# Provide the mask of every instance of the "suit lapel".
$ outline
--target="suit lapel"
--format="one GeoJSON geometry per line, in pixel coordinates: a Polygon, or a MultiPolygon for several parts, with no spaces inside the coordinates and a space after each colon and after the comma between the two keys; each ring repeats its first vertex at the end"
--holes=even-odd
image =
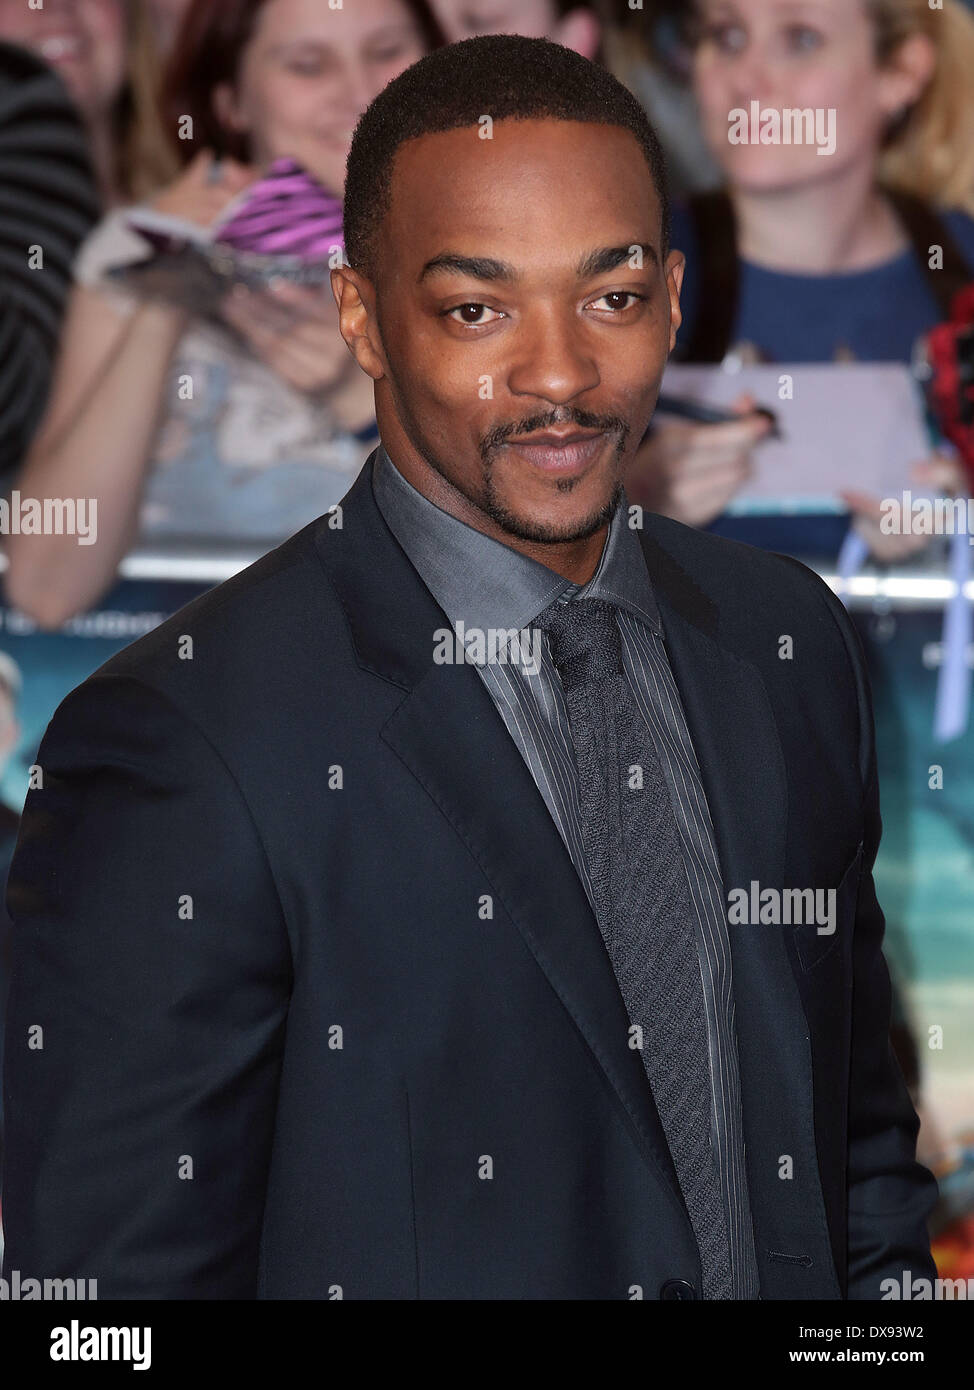
{"type": "Polygon", "coordinates": [[[580,1032],[627,1118],[639,1146],[683,1216],[687,1214],[651,1091],[638,1051],[628,1047],[629,1021],[596,920],[569,855],[533,779],[479,675],[472,665],[443,665],[433,662],[434,631],[450,624],[385,523],[371,494],[372,454],[343,502],[341,530],[331,529],[323,518],[316,532],[318,552],[344,607],[360,666],[403,688],[404,698],[379,733],[432,798],[477,863],[580,1032]]]}
{"type": "MultiPolygon", "coordinates": [[[[315,534],[319,555],[343,605],[360,666],[403,689],[403,698],[379,734],[436,803],[479,866],[581,1034],[627,1117],[641,1150],[681,1213],[687,1214],[639,1052],[628,1047],[628,1018],[595,918],[566,848],[528,769],[473,665],[436,665],[433,631],[450,625],[382,518],[371,491],[372,454],[343,502],[340,531],[322,519],[315,534]]],[[[767,695],[757,671],[714,641],[717,611],[661,546],[644,535],[643,545],[666,634],[667,648],[693,739],[711,812],[725,887],[781,882],[786,814],[785,771],[767,695]]],[[[765,1139],[757,1104],[765,1098],[760,1061],[767,1035],[747,1027],[752,1002],[798,998],[781,932],[747,936],[731,931],[747,1142],[765,1139]]]]}
{"type": "Polygon", "coordinates": [[[438,804],[467,846],[581,1033],[636,1129],[645,1153],[663,1176],[682,1210],[682,1199],[640,1054],[628,1046],[629,1020],[596,922],[576,870],[532,777],[474,667],[432,666],[380,733],[438,804]]]}
{"type": "MultiPolygon", "coordinates": [[[[726,903],[728,892],[757,880],[762,887],[784,887],[788,817],[788,781],[773,712],[761,674],[754,665],[719,644],[718,606],[700,590],[652,535],[653,517],[646,517],[648,531],[641,538],[664,629],[669,660],[681,697],[712,819],[726,903]]],[[[778,1176],[781,1151],[792,1152],[805,1172],[817,1173],[812,1096],[813,1076],[807,1024],[797,981],[801,972],[791,935],[777,926],[729,925],[743,1127],[758,1268],[764,1293],[783,1288],[789,1270],[771,1261],[770,1252],[782,1246],[782,1216],[792,1231],[817,1220],[823,1253],[829,1248],[826,1218],[819,1184],[791,1194],[778,1176]]]]}
{"type": "Polygon", "coordinates": [[[655,540],[643,534],[642,543],[664,630],[668,657],[681,698],[712,817],[725,892],[732,886],[746,886],[753,877],[765,885],[779,884],[783,871],[787,797],[784,763],[772,711],[759,671],[750,663],[718,644],[718,609],[655,540]]]}

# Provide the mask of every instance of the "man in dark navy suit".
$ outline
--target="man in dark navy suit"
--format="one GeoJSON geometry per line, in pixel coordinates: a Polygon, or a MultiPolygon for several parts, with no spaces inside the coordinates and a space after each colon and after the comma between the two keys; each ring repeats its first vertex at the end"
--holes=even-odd
{"type": "Polygon", "coordinates": [[[682,256],[671,250],[659,148],[638,104],[610,75],[548,41],[495,35],[436,51],[396,79],[363,115],[350,153],[345,210],[347,264],[332,273],[344,341],[374,383],[380,441],[342,505],[118,655],[63,702],[45,737],[8,888],[16,944],[5,1075],[10,1139],[4,1172],[7,1263],[25,1275],[97,1278],[100,1297],[374,1299],[877,1299],[882,1279],[934,1275],[925,1223],[937,1188],[915,1157],[917,1119],[889,1046],[889,985],[872,874],[880,833],[872,718],[862,654],[842,604],[803,566],[629,507],[622,475],[650,420],[679,321],[682,256]]]}

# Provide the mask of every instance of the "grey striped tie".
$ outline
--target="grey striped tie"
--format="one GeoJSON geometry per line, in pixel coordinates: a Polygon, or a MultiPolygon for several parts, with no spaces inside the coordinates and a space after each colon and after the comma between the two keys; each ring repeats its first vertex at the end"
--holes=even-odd
{"type": "Polygon", "coordinates": [[[726,1299],[732,1296],[728,1229],[711,1141],[711,1088],[704,1001],[692,908],[681,843],[658,753],[623,673],[621,643],[614,606],[601,600],[582,599],[549,605],[535,621],[548,636],[552,657],[563,684],[577,764],[583,837],[599,924],[631,1023],[642,1028],[642,1057],[699,1250],[705,1299],[726,1299]]]}

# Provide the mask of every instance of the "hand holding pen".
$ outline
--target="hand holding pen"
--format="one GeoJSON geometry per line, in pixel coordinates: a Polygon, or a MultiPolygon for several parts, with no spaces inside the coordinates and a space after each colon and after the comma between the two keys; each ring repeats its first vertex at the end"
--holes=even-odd
{"type": "Polygon", "coordinates": [[[668,404],[668,414],[654,423],[638,449],[625,485],[629,500],[651,510],[693,526],[705,526],[719,515],[752,474],[751,455],[756,444],[776,432],[776,418],[750,395],[740,395],[726,412],[671,398],[661,398],[660,411],[668,404]],[[682,418],[674,418],[674,405],[682,418]]]}

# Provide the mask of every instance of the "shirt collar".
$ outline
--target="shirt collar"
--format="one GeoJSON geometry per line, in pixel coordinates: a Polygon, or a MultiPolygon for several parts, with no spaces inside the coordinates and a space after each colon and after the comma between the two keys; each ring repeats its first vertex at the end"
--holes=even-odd
{"type": "Polygon", "coordinates": [[[628,525],[629,505],[624,494],[610,522],[609,531],[596,572],[586,585],[579,587],[546,566],[479,531],[433,504],[406,480],[380,443],[376,452],[372,482],[375,500],[390,528],[451,623],[482,630],[519,630],[530,625],[545,608],[556,599],[601,598],[631,612],[659,636],[664,635],[643,552],[634,530],[628,525]]]}
{"type": "Polygon", "coordinates": [[[597,570],[589,582],[577,590],[575,598],[600,598],[632,613],[643,622],[660,638],[664,633],[645,558],[635,530],[629,523],[629,503],[624,491],[611,520],[607,538],[597,570]]]}

